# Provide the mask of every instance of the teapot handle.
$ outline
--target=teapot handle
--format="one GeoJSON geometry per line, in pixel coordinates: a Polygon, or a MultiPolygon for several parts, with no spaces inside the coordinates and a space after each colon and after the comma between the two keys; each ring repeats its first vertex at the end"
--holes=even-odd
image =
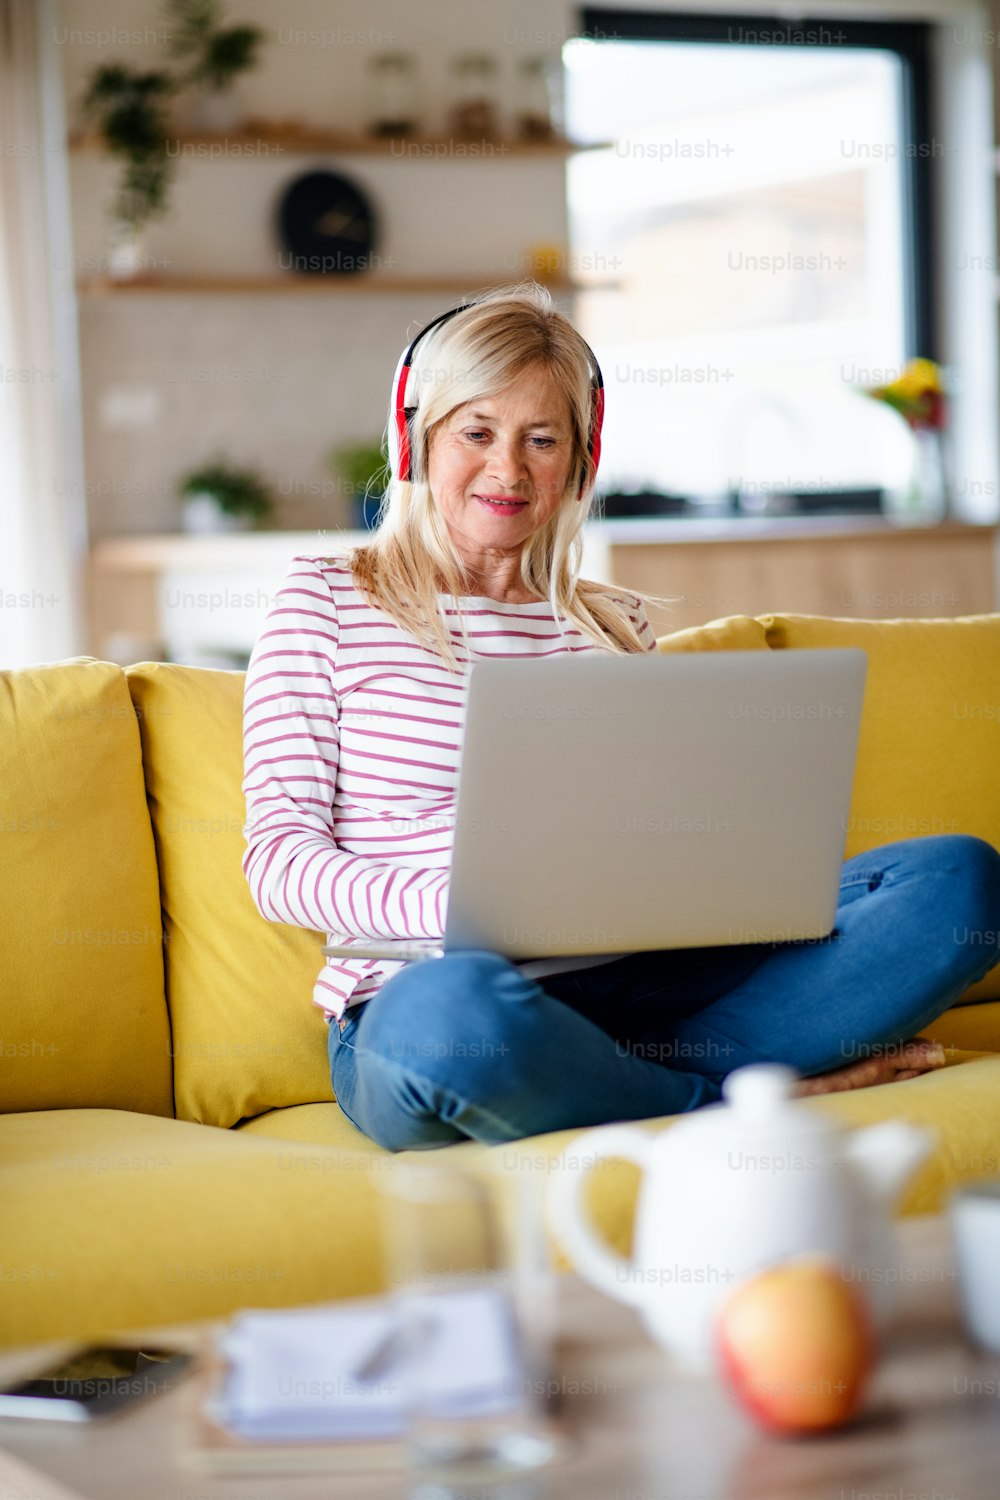
{"type": "Polygon", "coordinates": [[[645,1289],[631,1273],[633,1261],[611,1251],[595,1232],[583,1206],[582,1193],[589,1171],[599,1160],[617,1157],[632,1161],[644,1169],[648,1167],[652,1139],[627,1124],[596,1128],[576,1138],[562,1153],[549,1187],[547,1209],[551,1229],[579,1273],[599,1289],[616,1298],[633,1303],[643,1301],[645,1289]]]}

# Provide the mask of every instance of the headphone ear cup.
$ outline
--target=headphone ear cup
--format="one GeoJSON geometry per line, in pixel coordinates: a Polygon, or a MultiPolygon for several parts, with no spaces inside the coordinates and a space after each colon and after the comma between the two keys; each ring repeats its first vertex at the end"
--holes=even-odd
{"type": "Polygon", "coordinates": [[[406,481],[412,481],[414,477],[414,462],[413,427],[414,409],[410,408],[405,411],[407,470],[405,477],[406,481]]]}
{"type": "Polygon", "coordinates": [[[604,411],[604,388],[602,382],[595,387],[594,397],[593,426],[589,446],[595,477],[600,461],[603,421],[604,411]]]}
{"type": "Polygon", "coordinates": [[[577,498],[582,499],[588,476],[588,469],[590,469],[592,481],[596,479],[601,449],[601,430],[603,422],[604,396],[603,383],[595,383],[592,396],[591,424],[586,451],[592,463],[583,469],[577,498]]]}
{"type": "Polygon", "coordinates": [[[399,475],[400,460],[399,445],[394,416],[391,416],[387,429],[387,440],[389,475],[393,479],[397,479],[399,475]]]}
{"type": "Polygon", "coordinates": [[[393,381],[388,424],[388,450],[391,478],[405,480],[409,472],[408,432],[403,405],[408,371],[407,361],[409,350],[404,350],[397,363],[393,381]]]}

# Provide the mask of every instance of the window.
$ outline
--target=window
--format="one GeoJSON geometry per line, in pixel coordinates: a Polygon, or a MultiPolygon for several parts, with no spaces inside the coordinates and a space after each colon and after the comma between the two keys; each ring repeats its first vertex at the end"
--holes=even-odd
{"type": "Polygon", "coordinates": [[[568,175],[571,269],[585,288],[577,297],[578,326],[601,354],[608,394],[603,470],[605,490],[659,489],[720,509],[737,497],[741,511],[817,508],[830,491],[867,492],[873,510],[880,491],[906,484],[913,449],[901,419],[857,390],[891,380],[915,353],[932,357],[928,219],[930,166],[939,144],[927,138],[925,28],[822,22],[796,23],[810,43],[784,41],[796,28],[778,21],[587,11],[584,36],[565,44],[567,130],[575,139],[613,143],[572,159],[568,175]]]}

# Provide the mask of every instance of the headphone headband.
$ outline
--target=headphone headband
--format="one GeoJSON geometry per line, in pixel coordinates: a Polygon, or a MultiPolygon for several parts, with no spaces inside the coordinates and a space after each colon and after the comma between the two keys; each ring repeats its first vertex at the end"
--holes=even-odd
{"type": "MultiPolygon", "coordinates": [[[[406,406],[406,389],[416,347],[431,330],[477,303],[467,303],[444,312],[422,328],[400,356],[393,381],[388,437],[390,466],[392,478],[409,483],[412,477],[412,418],[417,409],[416,404],[406,406]]],[[[590,346],[585,344],[591,363],[592,409],[587,448],[595,475],[599,463],[604,409],[604,383],[600,366],[590,346]]],[[[582,498],[587,476],[583,474],[577,498],[582,498]]]]}

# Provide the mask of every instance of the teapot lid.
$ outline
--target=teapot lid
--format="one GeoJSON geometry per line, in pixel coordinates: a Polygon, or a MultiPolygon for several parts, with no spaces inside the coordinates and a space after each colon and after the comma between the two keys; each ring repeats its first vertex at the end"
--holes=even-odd
{"type": "Polygon", "coordinates": [[[737,1069],[724,1079],[722,1085],[723,1097],[731,1107],[745,1114],[748,1120],[771,1116],[777,1108],[793,1097],[792,1088],[799,1075],[792,1068],[775,1063],[750,1065],[737,1069]]]}
{"type": "Polygon", "coordinates": [[[822,1138],[829,1142],[843,1134],[842,1128],[831,1117],[802,1105],[791,1091],[800,1076],[793,1068],[776,1063],[750,1065],[734,1070],[722,1082],[723,1101],[687,1114],[664,1134],[664,1139],[677,1138],[680,1131],[685,1139],[696,1136],[707,1143],[711,1139],[738,1136],[744,1143],[749,1136],[822,1138]]]}

